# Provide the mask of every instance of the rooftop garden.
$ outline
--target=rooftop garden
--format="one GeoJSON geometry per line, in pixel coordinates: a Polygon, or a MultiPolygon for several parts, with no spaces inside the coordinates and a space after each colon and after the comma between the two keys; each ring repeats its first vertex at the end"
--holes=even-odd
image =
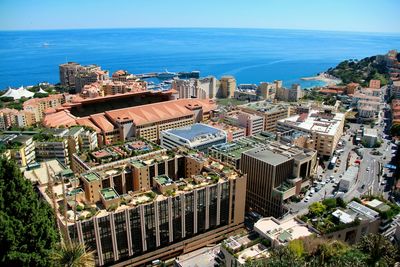
{"type": "Polygon", "coordinates": [[[311,225],[323,234],[326,234],[341,230],[350,227],[358,225],[360,223],[358,219],[356,219],[352,222],[348,223],[343,223],[333,216],[332,214],[336,209],[340,208],[345,209],[347,204],[340,198],[328,198],[321,202],[317,202],[313,203],[309,206],[309,213],[300,217],[301,220],[311,225]]]}
{"type": "Polygon", "coordinates": [[[357,198],[355,198],[352,200],[362,204],[366,204],[363,202],[367,201],[378,200],[382,202],[382,204],[376,207],[373,207],[367,204],[366,205],[373,210],[379,213],[380,217],[384,220],[390,220],[395,216],[400,213],[400,207],[393,203],[385,199],[381,196],[369,195],[365,195],[361,196],[361,199],[357,198]]]}

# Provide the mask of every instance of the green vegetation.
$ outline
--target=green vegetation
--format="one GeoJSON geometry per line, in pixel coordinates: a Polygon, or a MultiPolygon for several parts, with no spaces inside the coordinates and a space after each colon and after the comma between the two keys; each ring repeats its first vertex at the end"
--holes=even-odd
{"type": "Polygon", "coordinates": [[[312,203],[309,207],[309,213],[300,217],[303,221],[313,225],[313,227],[320,231],[321,233],[325,234],[330,233],[350,227],[359,225],[360,221],[357,219],[352,222],[346,224],[339,221],[332,215],[333,211],[340,207],[345,207],[346,205],[342,199],[326,199],[321,202],[316,202],[312,203]]]}
{"type": "Polygon", "coordinates": [[[336,103],[336,99],[334,96],[330,95],[326,95],[322,94],[319,92],[319,88],[313,88],[313,89],[309,91],[304,95],[302,99],[305,100],[312,100],[320,102],[324,102],[324,104],[329,105],[333,105],[336,103]]]}
{"type": "Polygon", "coordinates": [[[69,242],[65,243],[63,242],[58,249],[51,254],[51,258],[55,265],[55,266],[76,267],[90,267],[95,266],[94,251],[87,252],[84,244],[69,242]]]}
{"type": "Polygon", "coordinates": [[[380,80],[382,86],[388,84],[389,77],[385,62],[382,60],[378,60],[378,56],[371,56],[373,57],[368,57],[361,60],[360,61],[351,59],[343,61],[333,68],[328,69],[327,73],[336,77],[340,78],[345,85],[351,82],[355,82],[365,87],[369,85],[369,81],[372,79],[380,80]]]}
{"type": "Polygon", "coordinates": [[[400,136],[400,124],[398,123],[394,124],[391,127],[390,131],[392,136],[400,136]]]}
{"type": "Polygon", "coordinates": [[[38,196],[35,192],[31,183],[25,179],[14,162],[10,162],[3,158],[0,158],[0,237],[1,240],[0,259],[1,266],[51,266],[50,255],[59,238],[52,209],[45,201],[40,200],[38,196]]]}
{"type": "Polygon", "coordinates": [[[282,246],[274,248],[270,251],[270,257],[251,261],[246,261],[246,266],[256,267],[260,266],[279,267],[296,266],[294,267],[319,266],[346,266],[350,267],[377,266],[393,266],[395,262],[399,260],[400,255],[395,247],[386,239],[383,236],[371,234],[362,237],[361,241],[356,246],[351,246],[340,241],[334,240],[327,240],[322,238],[311,236],[290,241],[289,246],[282,246]]]}

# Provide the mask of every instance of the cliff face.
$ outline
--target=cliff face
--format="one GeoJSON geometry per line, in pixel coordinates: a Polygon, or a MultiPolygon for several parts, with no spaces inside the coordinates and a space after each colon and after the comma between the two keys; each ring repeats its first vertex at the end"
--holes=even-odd
{"type": "Polygon", "coordinates": [[[367,57],[361,60],[351,59],[343,61],[333,68],[328,68],[327,73],[339,78],[346,84],[351,82],[355,82],[360,84],[363,86],[368,86],[370,79],[376,79],[381,81],[381,85],[386,85],[389,78],[388,71],[386,67],[386,63],[383,56],[378,55],[378,56],[367,57]]]}

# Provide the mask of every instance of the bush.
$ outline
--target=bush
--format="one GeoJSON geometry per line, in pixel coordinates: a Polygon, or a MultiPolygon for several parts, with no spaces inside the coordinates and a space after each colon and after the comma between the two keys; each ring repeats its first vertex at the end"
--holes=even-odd
{"type": "Polygon", "coordinates": [[[328,199],[324,199],[322,202],[322,204],[326,206],[328,210],[329,209],[330,210],[336,208],[337,204],[337,200],[334,198],[326,198],[328,199]]]}

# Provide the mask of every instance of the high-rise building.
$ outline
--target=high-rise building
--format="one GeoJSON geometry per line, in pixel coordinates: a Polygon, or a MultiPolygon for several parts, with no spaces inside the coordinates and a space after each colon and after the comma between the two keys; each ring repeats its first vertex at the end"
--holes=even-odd
{"type": "Polygon", "coordinates": [[[59,67],[60,83],[64,86],[68,86],[66,87],[74,88],[75,86],[75,76],[77,75],[78,71],[82,66],[80,64],[73,62],[69,62],[64,64],[59,65],[59,67]]]}
{"type": "MultiPolygon", "coordinates": [[[[95,251],[96,266],[115,264],[134,266],[143,266],[157,259],[166,259],[222,240],[225,235],[243,227],[245,207],[246,176],[216,161],[204,157],[198,153],[177,154],[163,149],[134,157],[99,165],[80,175],[81,185],[73,186],[66,181],[67,189],[67,200],[76,201],[77,205],[87,204],[76,221],[74,214],[74,209],[69,207],[65,214],[57,213],[60,226],[67,230],[72,240],[84,244],[90,249],[95,251]]],[[[47,186],[41,186],[40,191],[45,194],[47,186]]]]}
{"type": "Polygon", "coordinates": [[[281,217],[287,210],[284,206],[284,201],[293,196],[299,194],[302,188],[309,185],[309,179],[315,174],[317,165],[317,155],[315,151],[306,149],[301,149],[287,146],[277,142],[269,142],[266,146],[257,147],[242,153],[240,163],[240,170],[247,175],[246,209],[249,211],[254,211],[264,216],[273,216],[277,218],[281,217]]]}
{"type": "Polygon", "coordinates": [[[220,80],[220,85],[221,89],[220,96],[222,98],[232,98],[234,97],[234,93],[236,89],[236,81],[234,77],[232,76],[222,76],[220,80]]]}
{"type": "Polygon", "coordinates": [[[101,67],[96,65],[87,65],[89,66],[85,66],[78,69],[78,72],[75,77],[75,92],[80,93],[85,85],[87,85],[96,82],[102,81],[109,80],[109,72],[106,70],[101,70],[101,67]]]}

